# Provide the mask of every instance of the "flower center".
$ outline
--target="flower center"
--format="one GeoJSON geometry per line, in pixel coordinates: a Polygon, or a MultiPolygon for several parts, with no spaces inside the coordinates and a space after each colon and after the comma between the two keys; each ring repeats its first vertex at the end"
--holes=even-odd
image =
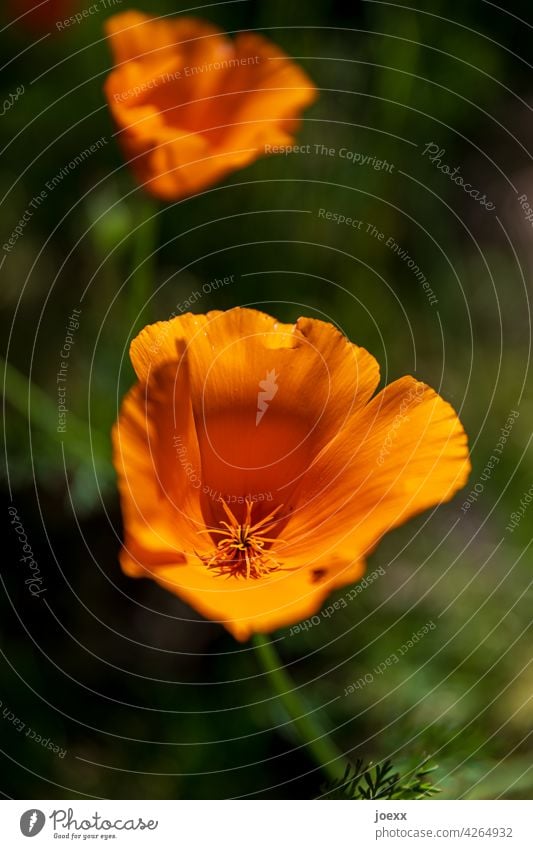
{"type": "Polygon", "coordinates": [[[258,579],[280,568],[280,564],[270,555],[268,547],[270,543],[282,540],[268,535],[272,528],[280,522],[279,518],[274,518],[281,508],[281,504],[264,518],[252,525],[252,513],[254,502],[246,498],[246,515],[243,523],[239,522],[225,501],[220,499],[228,521],[220,521],[221,528],[209,528],[200,532],[222,537],[211,554],[200,556],[208,569],[213,570],[219,575],[225,575],[229,577],[258,579]]]}

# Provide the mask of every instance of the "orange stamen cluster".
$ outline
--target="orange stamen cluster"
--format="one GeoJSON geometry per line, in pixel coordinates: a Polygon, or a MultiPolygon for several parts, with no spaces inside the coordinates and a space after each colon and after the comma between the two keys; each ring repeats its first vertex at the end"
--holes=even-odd
{"type": "Polygon", "coordinates": [[[257,579],[279,569],[280,565],[268,552],[269,544],[282,541],[275,537],[265,535],[281,520],[274,518],[281,508],[281,504],[265,517],[252,525],[252,512],[254,501],[246,498],[246,515],[243,523],[239,522],[225,501],[220,499],[228,520],[219,522],[222,528],[211,528],[199,532],[222,536],[212,554],[200,557],[209,570],[213,570],[219,575],[238,578],[257,579]]]}

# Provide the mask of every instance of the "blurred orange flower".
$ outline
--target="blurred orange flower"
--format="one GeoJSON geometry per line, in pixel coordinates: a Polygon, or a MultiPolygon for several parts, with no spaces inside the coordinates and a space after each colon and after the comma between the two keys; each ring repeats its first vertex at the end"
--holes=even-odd
{"type": "Polygon", "coordinates": [[[112,435],[125,530],[121,564],[128,576],[151,577],[209,618],[220,621],[238,640],[287,625],[315,613],[331,589],[356,581],[364,572],[364,560],[383,534],[423,510],[451,498],[466,482],[470,469],[466,436],[454,410],[428,386],[406,375],[372,397],[379,381],[379,365],[367,351],[349,342],[334,326],[316,319],[300,318],[295,325],[281,324],[267,314],[238,308],[204,315],[187,314],[146,327],[131,344],[131,358],[139,380],[126,397],[112,435]]]}
{"type": "Polygon", "coordinates": [[[303,70],[272,43],[256,33],[238,34],[233,41],[211,24],[197,19],[185,17],[153,19],[135,10],[109,17],[105,25],[116,65],[105,82],[105,91],[114,120],[122,132],[119,137],[138,179],[151,194],[167,200],[176,199],[210,186],[233,170],[244,167],[276,146],[291,144],[301,111],[316,99],[316,89],[303,70]]]}

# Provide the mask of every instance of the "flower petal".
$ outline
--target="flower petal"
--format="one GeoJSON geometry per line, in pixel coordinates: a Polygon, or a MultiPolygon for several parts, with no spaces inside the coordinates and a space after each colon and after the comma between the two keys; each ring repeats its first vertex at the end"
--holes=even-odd
{"type": "Polygon", "coordinates": [[[188,395],[188,378],[186,370],[174,364],[166,364],[153,373],[148,381],[136,385],[124,399],[118,420],[113,429],[114,464],[117,471],[125,531],[125,552],[130,574],[142,572],[141,565],[150,566],[185,562],[186,555],[203,546],[197,531],[205,525],[200,509],[199,491],[195,481],[200,481],[198,448],[188,395]]]}
{"type": "Polygon", "coordinates": [[[109,40],[114,60],[117,65],[131,61],[141,62],[154,66],[162,64],[179,57],[184,64],[194,65],[194,57],[198,50],[198,39],[209,41],[210,37],[220,35],[217,28],[204,20],[185,16],[156,18],[134,10],[130,10],[109,17],[105,23],[105,31],[109,40]]]}
{"type": "Polygon", "coordinates": [[[192,18],[154,18],[132,11],[111,17],[105,24],[116,65],[107,78],[104,87],[112,114],[121,131],[119,139],[138,178],[148,191],[166,200],[175,199],[205,188],[235,169],[243,167],[270,151],[265,147],[291,143],[299,122],[300,112],[316,98],[316,88],[302,69],[273,44],[256,34],[240,34],[233,40],[208,23],[192,18]]]}
{"type": "Polygon", "coordinates": [[[353,345],[331,325],[312,319],[299,319],[295,325],[281,324],[261,312],[241,308],[199,316],[189,314],[145,328],[131,344],[131,357],[141,383],[126,397],[114,434],[115,457],[126,529],[126,541],[120,560],[127,574],[149,576],[193,605],[202,614],[222,622],[240,640],[255,632],[269,631],[313,614],[333,588],[355,581],[364,571],[364,559],[384,533],[421,511],[448,499],[465,483],[470,469],[466,437],[454,410],[428,386],[407,375],[371,398],[379,379],[377,363],[367,352],[353,345]],[[256,579],[235,578],[213,554],[226,513],[220,507],[221,495],[249,539],[268,521],[267,563],[280,566],[256,579]]]}
{"type": "Polygon", "coordinates": [[[293,516],[284,530],[284,536],[290,542],[280,551],[286,564],[317,551],[327,560],[328,551],[339,559],[364,558],[385,533],[423,510],[450,499],[466,483],[470,470],[466,435],[454,409],[429,387],[408,375],[387,386],[326,446],[311,468],[294,495],[295,505],[293,516]]]}
{"type": "Polygon", "coordinates": [[[192,405],[200,449],[204,479],[213,490],[230,494],[266,494],[279,503],[287,500],[289,494],[322,446],[369,400],[379,380],[379,368],[374,358],[364,350],[352,344],[332,325],[313,319],[299,319],[296,325],[283,325],[263,313],[239,308],[224,312],[212,312],[203,317],[189,314],[144,329],[131,346],[132,361],[139,377],[144,380],[149,370],[172,357],[172,342],[179,347],[188,364],[192,405]]]}
{"type": "Polygon", "coordinates": [[[220,622],[238,640],[245,641],[254,633],[266,633],[299,621],[316,613],[335,585],[331,582],[316,582],[307,570],[301,569],[290,572],[278,572],[268,578],[254,581],[247,581],[216,576],[201,565],[189,564],[188,565],[154,569],[147,577],[155,578],[160,585],[182,598],[205,617],[220,622]]]}

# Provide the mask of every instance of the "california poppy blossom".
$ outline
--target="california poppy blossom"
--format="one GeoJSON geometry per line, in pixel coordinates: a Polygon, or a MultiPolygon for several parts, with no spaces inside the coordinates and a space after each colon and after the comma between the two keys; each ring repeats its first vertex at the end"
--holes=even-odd
{"type": "Polygon", "coordinates": [[[138,179],[150,193],[163,199],[176,199],[202,189],[220,180],[231,171],[244,167],[277,146],[291,144],[301,111],[316,99],[315,87],[303,70],[270,41],[254,33],[240,33],[232,40],[207,21],[186,17],[153,19],[139,12],[130,11],[110,17],[105,25],[116,65],[105,82],[105,92],[114,119],[121,131],[119,138],[138,179]]]}
{"type": "Polygon", "coordinates": [[[139,381],[126,397],[113,433],[115,467],[117,471],[126,533],[120,561],[127,575],[151,578],[192,605],[204,616],[221,622],[238,640],[288,625],[315,613],[332,589],[355,581],[364,573],[366,557],[385,533],[423,510],[451,498],[466,481],[470,469],[466,435],[453,408],[425,384],[407,375],[374,395],[379,379],[379,365],[367,351],[353,344],[329,323],[302,317],[292,326],[253,310],[238,308],[204,315],[187,314],[146,327],[132,343],[130,354],[139,381]]]}

